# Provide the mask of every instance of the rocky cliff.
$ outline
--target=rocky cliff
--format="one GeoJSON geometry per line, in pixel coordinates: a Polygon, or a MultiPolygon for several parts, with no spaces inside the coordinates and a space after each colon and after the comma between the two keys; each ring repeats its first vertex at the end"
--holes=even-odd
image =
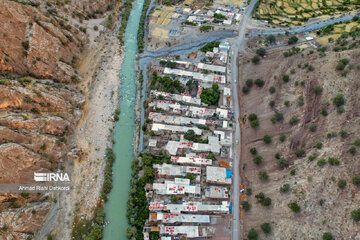
{"type": "MultiPolygon", "coordinates": [[[[72,139],[74,129],[81,118],[85,97],[77,88],[82,79],[77,69],[78,64],[87,48],[91,38],[89,32],[97,32],[99,27],[103,29],[107,26],[91,26],[89,22],[93,19],[107,17],[104,23],[111,24],[110,10],[114,8],[116,1],[108,0],[82,0],[16,1],[0,0],[0,136],[0,184],[19,183],[31,183],[33,179],[33,173],[37,171],[49,172],[64,168],[66,162],[72,158],[76,145],[72,139]]],[[[56,199],[46,194],[20,194],[0,193],[0,239],[32,239],[41,226],[56,199]]]]}

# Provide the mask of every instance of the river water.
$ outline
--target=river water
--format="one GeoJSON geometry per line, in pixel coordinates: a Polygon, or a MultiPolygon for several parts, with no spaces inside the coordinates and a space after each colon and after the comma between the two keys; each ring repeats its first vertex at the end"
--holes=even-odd
{"type": "Polygon", "coordinates": [[[119,121],[115,124],[114,135],[115,143],[113,147],[116,159],[113,165],[113,188],[108,196],[108,200],[105,206],[106,221],[110,223],[104,227],[104,240],[127,240],[126,234],[127,223],[126,212],[129,187],[129,183],[131,176],[131,162],[134,157],[133,140],[134,136],[135,122],[134,110],[136,94],[136,83],[134,66],[135,64],[137,49],[137,33],[144,0],[136,0],[133,6],[127,25],[125,36],[125,47],[124,58],[119,78],[121,79],[120,96],[120,110],[119,121]]]}
{"type": "MultiPolygon", "coordinates": [[[[131,178],[131,162],[134,157],[133,141],[135,125],[135,117],[134,112],[136,93],[135,65],[137,50],[137,33],[144,0],[136,0],[133,6],[128,22],[125,34],[125,46],[124,59],[119,77],[121,80],[120,97],[120,111],[119,120],[115,125],[114,135],[115,143],[113,147],[116,159],[113,165],[113,188],[108,196],[108,200],[105,206],[106,222],[110,222],[104,227],[104,240],[126,240],[126,229],[128,225],[126,215],[127,202],[129,187],[129,182],[131,178]]],[[[188,43],[175,47],[164,49],[155,53],[145,52],[139,62],[140,68],[144,75],[143,89],[142,96],[146,99],[145,91],[147,78],[146,73],[146,67],[151,60],[157,57],[172,54],[181,54],[194,51],[209,42],[235,36],[232,32],[216,33],[208,37],[196,42],[188,43]]],[[[139,149],[141,152],[143,148],[142,130],[141,133],[139,149]]],[[[143,124],[145,118],[141,117],[141,124],[143,124]]],[[[142,113],[144,114],[143,106],[141,106],[142,113]]]]}

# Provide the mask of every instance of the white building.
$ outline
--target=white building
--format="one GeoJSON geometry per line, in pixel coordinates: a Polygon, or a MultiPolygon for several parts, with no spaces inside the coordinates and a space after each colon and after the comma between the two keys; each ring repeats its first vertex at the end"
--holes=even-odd
{"type": "Polygon", "coordinates": [[[202,130],[196,127],[189,127],[183,126],[169,125],[157,123],[153,123],[152,126],[151,130],[155,132],[162,131],[170,131],[176,133],[184,133],[190,130],[193,130],[197,136],[202,134],[202,130]]]}
{"type": "Polygon", "coordinates": [[[168,164],[164,164],[154,164],[153,167],[157,170],[159,175],[174,176],[186,176],[187,173],[190,173],[196,175],[200,175],[201,173],[201,167],[183,166],[168,164]]]}
{"type": "Polygon", "coordinates": [[[165,182],[163,183],[153,183],[153,190],[154,190],[156,194],[163,195],[181,195],[186,193],[191,194],[200,195],[201,193],[201,188],[199,184],[194,185],[190,185],[190,181],[189,179],[175,178],[175,180],[174,181],[170,180],[165,180],[165,182]]]}
{"type": "Polygon", "coordinates": [[[223,184],[231,184],[231,171],[226,169],[227,168],[221,167],[207,166],[206,169],[206,181],[209,182],[223,184]]]}
{"type": "Polygon", "coordinates": [[[208,215],[198,215],[190,214],[170,213],[151,213],[150,216],[150,220],[153,221],[160,221],[164,223],[195,223],[199,224],[199,223],[203,224],[210,223],[210,216],[208,215]]]}

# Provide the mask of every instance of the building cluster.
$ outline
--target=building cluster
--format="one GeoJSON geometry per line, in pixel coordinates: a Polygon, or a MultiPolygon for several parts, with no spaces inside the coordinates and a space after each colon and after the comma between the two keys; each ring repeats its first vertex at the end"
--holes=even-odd
{"type": "Polygon", "coordinates": [[[153,183],[146,186],[147,196],[149,203],[150,216],[144,229],[144,239],[149,239],[150,232],[159,232],[162,240],[170,240],[184,237],[188,239],[196,239],[209,238],[214,234],[216,227],[216,218],[227,216],[231,213],[230,188],[232,181],[231,160],[232,156],[233,132],[232,123],[233,119],[230,83],[227,78],[227,57],[230,45],[226,42],[222,42],[213,51],[203,53],[202,62],[198,57],[176,56],[154,61],[151,70],[157,72],[156,76],[169,77],[173,80],[177,79],[185,86],[195,82],[196,88],[180,93],[172,93],[151,89],[146,113],[148,137],[146,151],[154,155],[167,153],[170,159],[165,163],[152,165],[155,171],[155,179],[153,183]],[[220,96],[218,105],[207,105],[201,101],[201,95],[204,89],[211,89],[213,84],[217,84],[220,96]],[[161,65],[160,61],[171,61],[177,63],[172,68],[161,65]],[[211,55],[210,59],[204,56],[211,55]]]}
{"type": "Polygon", "coordinates": [[[216,7],[212,7],[209,9],[204,8],[202,9],[180,8],[173,14],[172,19],[181,19],[189,23],[193,23],[197,25],[206,25],[210,24],[217,25],[231,25],[236,23],[240,21],[242,15],[245,7],[220,6],[216,7]]]}

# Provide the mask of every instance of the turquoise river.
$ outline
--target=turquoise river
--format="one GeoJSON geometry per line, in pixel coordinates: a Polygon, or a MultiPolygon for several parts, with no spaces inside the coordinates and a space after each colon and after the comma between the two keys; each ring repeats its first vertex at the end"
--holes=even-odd
{"type": "Polygon", "coordinates": [[[105,205],[106,222],[109,222],[104,229],[104,240],[126,240],[126,229],[127,225],[126,210],[129,186],[129,182],[131,177],[131,162],[134,157],[133,141],[135,125],[135,119],[134,112],[136,93],[136,83],[134,65],[135,65],[137,50],[137,33],[144,0],[136,0],[133,5],[133,8],[131,12],[125,34],[125,46],[124,59],[119,79],[121,79],[120,96],[120,110],[119,121],[116,123],[114,135],[115,142],[113,149],[116,156],[116,160],[113,166],[113,188],[105,205]]]}

